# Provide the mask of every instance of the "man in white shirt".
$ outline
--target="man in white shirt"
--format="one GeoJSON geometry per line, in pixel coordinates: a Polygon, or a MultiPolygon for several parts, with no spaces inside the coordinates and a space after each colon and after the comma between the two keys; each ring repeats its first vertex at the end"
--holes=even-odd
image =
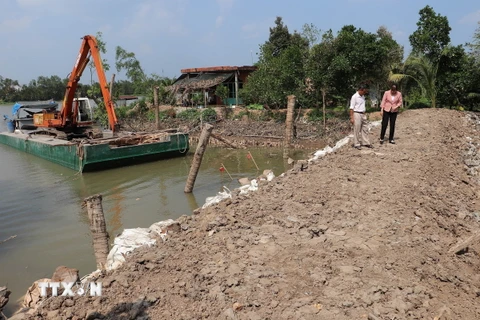
{"type": "Polygon", "coordinates": [[[360,85],[356,93],[352,96],[350,104],[350,120],[354,127],[354,147],[360,150],[362,146],[372,148],[368,135],[367,123],[365,102],[365,94],[369,92],[365,85],[360,85]]]}

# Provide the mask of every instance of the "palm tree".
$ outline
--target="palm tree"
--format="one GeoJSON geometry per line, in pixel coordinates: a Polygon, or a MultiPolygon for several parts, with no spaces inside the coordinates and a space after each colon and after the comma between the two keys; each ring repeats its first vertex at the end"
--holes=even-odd
{"type": "Polygon", "coordinates": [[[424,54],[418,54],[416,55],[410,55],[407,59],[404,66],[404,73],[394,73],[390,72],[389,79],[391,81],[397,83],[406,78],[411,78],[420,86],[423,95],[427,96],[431,101],[431,107],[435,109],[436,105],[437,89],[436,85],[437,75],[439,63],[430,61],[424,54]]]}

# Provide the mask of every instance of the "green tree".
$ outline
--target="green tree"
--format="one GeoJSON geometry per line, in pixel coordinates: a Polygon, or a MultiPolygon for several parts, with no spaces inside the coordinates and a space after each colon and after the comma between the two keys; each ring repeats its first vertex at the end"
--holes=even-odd
{"type": "Polygon", "coordinates": [[[478,26],[475,31],[473,36],[473,40],[472,42],[467,44],[467,45],[471,50],[471,54],[479,63],[480,61],[480,20],[478,23],[478,26]]]}
{"type": "Polygon", "coordinates": [[[268,53],[275,57],[280,55],[283,51],[289,47],[291,38],[291,34],[289,32],[288,27],[283,24],[282,17],[277,16],[275,22],[275,27],[270,28],[270,34],[269,38],[268,43],[270,47],[270,51],[268,53]]]}
{"type": "Polygon", "coordinates": [[[437,88],[436,82],[437,80],[438,62],[432,62],[426,55],[420,54],[411,54],[405,62],[404,73],[391,74],[389,78],[390,81],[397,83],[406,78],[411,78],[418,84],[422,91],[422,94],[428,97],[431,102],[431,107],[436,108],[437,88]]]}
{"type": "Polygon", "coordinates": [[[18,90],[19,84],[17,80],[15,80],[8,78],[4,78],[0,76],[0,100],[12,102],[16,100],[17,100],[18,90]]]}
{"type": "Polygon", "coordinates": [[[286,106],[287,96],[291,94],[295,95],[301,102],[305,97],[304,89],[305,71],[305,62],[308,55],[308,40],[297,32],[290,34],[287,27],[283,25],[281,17],[277,17],[275,21],[276,26],[270,29],[270,33],[269,40],[264,43],[260,48],[259,60],[257,64],[258,69],[249,76],[249,79],[241,93],[242,98],[248,103],[257,103],[270,105],[276,107],[281,107],[286,106]]]}
{"type": "Polygon", "coordinates": [[[134,52],[128,52],[124,49],[117,45],[116,50],[116,66],[117,72],[124,70],[126,71],[126,75],[129,80],[133,82],[136,94],[146,93],[145,82],[148,80],[142,68],[140,63],[135,56],[134,52]]]}
{"type": "Polygon", "coordinates": [[[222,101],[222,103],[226,103],[225,102],[228,97],[229,93],[228,87],[222,84],[221,84],[216,87],[215,95],[219,97],[222,101]]]}
{"type": "Polygon", "coordinates": [[[337,70],[333,62],[335,58],[336,54],[334,42],[334,37],[331,30],[330,30],[323,34],[321,42],[317,45],[313,46],[310,52],[310,56],[307,63],[307,78],[312,82],[310,87],[307,92],[312,95],[315,100],[319,101],[319,91],[321,94],[323,118],[324,122],[324,126],[326,126],[326,102],[327,94],[334,89],[334,77],[337,70]]]}
{"type": "Polygon", "coordinates": [[[415,54],[420,54],[424,55],[434,63],[439,60],[444,48],[450,43],[450,36],[449,36],[451,29],[447,18],[439,14],[436,14],[432,7],[427,5],[422,9],[419,12],[420,17],[417,23],[417,29],[413,34],[409,36],[409,40],[412,47],[412,52],[415,54]]]}
{"type": "MultiPolygon", "coordinates": [[[[97,32],[95,37],[97,42],[98,50],[101,54],[105,55],[107,52],[106,48],[106,44],[103,40],[102,36],[103,36],[102,32],[98,31],[100,32],[97,32]]],[[[95,71],[95,65],[93,60],[91,61],[90,61],[88,66],[89,66],[90,71],[91,83],[93,86],[93,75],[95,71]]],[[[110,66],[108,63],[107,59],[106,59],[102,57],[102,66],[105,72],[110,70],[110,66]]]]}

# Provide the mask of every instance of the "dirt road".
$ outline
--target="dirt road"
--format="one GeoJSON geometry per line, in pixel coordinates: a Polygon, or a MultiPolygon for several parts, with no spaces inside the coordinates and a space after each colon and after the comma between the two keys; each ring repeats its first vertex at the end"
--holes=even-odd
{"type": "MultiPolygon", "coordinates": [[[[32,319],[333,319],[341,320],[364,319],[374,320],[399,319],[480,319],[480,241],[468,238],[480,232],[480,206],[476,148],[480,143],[480,136],[466,114],[454,111],[425,109],[404,112],[397,118],[397,145],[375,143],[374,150],[356,150],[349,145],[309,166],[305,171],[291,171],[263,185],[257,192],[234,198],[203,210],[200,214],[180,218],[181,231],[172,234],[155,248],[136,252],[117,271],[98,278],[104,284],[103,297],[56,298],[48,300],[32,319]]],[[[378,131],[378,127],[372,131],[373,141],[377,141],[378,131]]]]}

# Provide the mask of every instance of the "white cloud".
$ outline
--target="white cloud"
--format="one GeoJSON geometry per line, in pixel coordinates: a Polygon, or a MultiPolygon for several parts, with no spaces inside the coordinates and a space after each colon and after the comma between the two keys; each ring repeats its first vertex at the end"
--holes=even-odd
{"type": "Polygon", "coordinates": [[[181,22],[184,15],[185,8],[184,1],[178,1],[172,2],[170,1],[152,0],[142,2],[137,8],[139,8],[126,20],[128,23],[123,30],[123,34],[133,37],[135,37],[139,34],[154,34],[163,33],[177,35],[185,34],[187,31],[185,26],[181,22]]]}
{"type": "Polygon", "coordinates": [[[228,15],[233,7],[234,3],[234,0],[216,0],[219,7],[220,14],[219,15],[216,19],[216,27],[218,28],[222,26],[228,15]]]}
{"type": "Polygon", "coordinates": [[[244,24],[241,28],[241,29],[243,33],[243,37],[247,39],[252,39],[261,37],[263,35],[268,35],[268,31],[271,26],[271,21],[274,21],[270,18],[268,18],[261,22],[255,22],[244,24]]]}
{"type": "Polygon", "coordinates": [[[221,26],[223,23],[225,19],[223,16],[218,16],[216,19],[216,26],[217,28],[221,26]]]}
{"type": "Polygon", "coordinates": [[[475,24],[480,22],[480,10],[475,11],[477,12],[472,12],[468,14],[461,18],[459,22],[462,24],[475,24]]]}

